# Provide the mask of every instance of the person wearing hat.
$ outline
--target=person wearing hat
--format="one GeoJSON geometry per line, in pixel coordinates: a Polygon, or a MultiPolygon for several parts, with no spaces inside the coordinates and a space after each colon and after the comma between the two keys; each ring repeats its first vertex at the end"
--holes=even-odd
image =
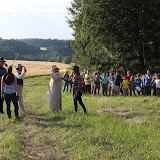
{"type": "Polygon", "coordinates": [[[27,69],[23,66],[21,65],[23,64],[18,64],[16,68],[17,72],[16,70],[15,76],[17,80],[17,90],[19,97],[19,99],[18,104],[22,112],[26,112],[24,108],[23,101],[23,97],[22,93],[23,89],[23,78],[25,75],[27,71],[27,69]],[[23,68],[24,68],[24,72],[22,73],[23,68]]]}
{"type": "MultiPolygon", "coordinates": [[[[5,62],[6,62],[3,57],[0,57],[0,88],[1,88],[1,81],[3,76],[6,73],[6,69],[3,66],[5,65],[7,67],[7,64],[5,62]]],[[[5,112],[3,111],[3,99],[1,99],[1,97],[0,97],[0,112],[2,114],[5,112]]],[[[0,96],[1,96],[1,95],[0,96]]]]}
{"type": "Polygon", "coordinates": [[[53,111],[58,111],[62,109],[61,104],[61,91],[62,81],[62,77],[60,73],[59,72],[60,69],[55,65],[53,67],[52,65],[51,76],[51,77],[48,90],[47,94],[48,100],[48,109],[52,110],[53,111]]]}
{"type": "Polygon", "coordinates": [[[12,117],[11,115],[11,111],[10,109],[11,105],[11,101],[13,102],[15,115],[17,119],[18,118],[19,120],[18,111],[18,100],[17,85],[17,81],[13,74],[12,73],[12,67],[11,65],[8,69],[7,73],[5,74],[4,75],[2,78],[1,96],[2,99],[5,99],[7,111],[8,118],[10,119],[12,117]],[[4,92],[4,96],[3,94],[4,92]]]}
{"type": "Polygon", "coordinates": [[[73,87],[73,95],[75,110],[76,113],[78,109],[77,101],[79,101],[79,103],[82,107],[84,111],[85,114],[87,114],[86,108],[82,101],[82,85],[81,76],[79,71],[79,67],[78,66],[74,66],[73,70],[74,72],[74,76],[75,74],[73,81],[74,86],[73,87]]]}

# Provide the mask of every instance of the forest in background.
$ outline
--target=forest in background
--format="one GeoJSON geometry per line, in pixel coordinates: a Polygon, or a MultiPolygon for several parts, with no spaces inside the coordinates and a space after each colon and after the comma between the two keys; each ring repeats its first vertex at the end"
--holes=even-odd
{"type": "Polygon", "coordinates": [[[5,58],[6,59],[15,59],[15,57],[19,54],[18,60],[23,60],[40,61],[44,61],[61,62],[69,63],[72,61],[72,57],[75,52],[69,47],[69,40],[48,39],[16,39],[6,40],[1,38],[0,41],[0,56],[5,58]],[[46,49],[41,49],[42,47],[46,49]]]}
{"type": "Polygon", "coordinates": [[[71,42],[71,46],[76,53],[74,57],[76,63],[84,68],[88,68],[99,71],[109,71],[114,72],[117,68],[124,72],[129,69],[133,73],[138,73],[136,72],[144,73],[146,69],[150,69],[153,72],[160,72],[160,65],[159,61],[160,57],[160,11],[159,13],[160,5],[160,0],[154,0],[150,1],[146,0],[124,0],[126,1],[118,0],[114,1],[108,0],[72,0],[71,6],[68,10],[71,18],[68,18],[68,22],[69,26],[73,29],[73,33],[75,40],[71,42]]]}

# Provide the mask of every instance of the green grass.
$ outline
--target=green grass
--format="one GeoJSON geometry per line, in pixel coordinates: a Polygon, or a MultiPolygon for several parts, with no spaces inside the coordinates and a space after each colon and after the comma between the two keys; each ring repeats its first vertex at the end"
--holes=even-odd
{"type": "Polygon", "coordinates": [[[10,121],[6,115],[0,115],[0,159],[55,159],[75,159],[90,160],[99,159],[103,160],[116,159],[129,160],[138,159],[149,160],[160,159],[160,152],[159,148],[160,144],[160,99],[156,97],[105,97],[101,96],[99,97],[95,96],[95,97],[87,95],[83,96],[83,101],[86,106],[88,112],[88,116],[85,116],[81,107],[78,108],[78,114],[74,114],[74,107],[71,93],[63,93],[62,102],[62,112],[53,113],[47,109],[47,92],[49,80],[49,76],[40,76],[42,77],[26,78],[25,80],[24,95],[24,102],[27,113],[25,114],[20,112],[21,121],[17,121],[14,117],[14,113],[12,111],[12,118],[10,121]]]}

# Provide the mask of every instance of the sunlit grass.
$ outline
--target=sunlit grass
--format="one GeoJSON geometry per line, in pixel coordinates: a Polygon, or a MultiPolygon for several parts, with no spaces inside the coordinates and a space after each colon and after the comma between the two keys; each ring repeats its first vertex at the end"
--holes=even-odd
{"type": "Polygon", "coordinates": [[[84,115],[82,107],[79,106],[77,115],[74,112],[74,107],[71,93],[63,93],[62,102],[62,111],[55,113],[52,112],[47,109],[47,92],[49,80],[49,76],[40,76],[42,77],[29,78],[25,79],[24,96],[24,102],[27,112],[26,114],[20,113],[21,121],[17,121],[14,117],[10,120],[8,120],[6,115],[0,115],[0,158],[3,159],[85,159],[93,160],[96,159],[120,159],[124,160],[143,159],[159,159],[160,155],[159,145],[160,141],[160,127],[159,123],[160,119],[160,99],[156,97],[111,97],[83,95],[83,101],[86,106],[88,112],[88,116],[84,115]]]}

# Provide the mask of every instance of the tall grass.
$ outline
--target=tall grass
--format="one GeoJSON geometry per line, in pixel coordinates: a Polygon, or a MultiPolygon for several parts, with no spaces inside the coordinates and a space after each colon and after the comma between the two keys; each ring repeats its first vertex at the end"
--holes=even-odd
{"type": "Polygon", "coordinates": [[[47,88],[49,80],[49,76],[40,76],[42,77],[29,78],[25,79],[24,96],[24,102],[27,114],[20,113],[21,120],[17,121],[14,117],[10,120],[8,120],[6,115],[0,115],[0,158],[3,159],[73,159],[77,160],[80,159],[86,160],[103,159],[123,159],[121,160],[146,159],[150,160],[153,159],[160,159],[160,149],[159,151],[160,136],[159,123],[160,99],[156,97],[111,97],[83,95],[83,101],[86,106],[88,112],[88,116],[84,115],[82,107],[79,106],[77,115],[74,112],[74,107],[71,93],[63,93],[62,102],[62,111],[54,113],[47,109],[47,88]]]}

